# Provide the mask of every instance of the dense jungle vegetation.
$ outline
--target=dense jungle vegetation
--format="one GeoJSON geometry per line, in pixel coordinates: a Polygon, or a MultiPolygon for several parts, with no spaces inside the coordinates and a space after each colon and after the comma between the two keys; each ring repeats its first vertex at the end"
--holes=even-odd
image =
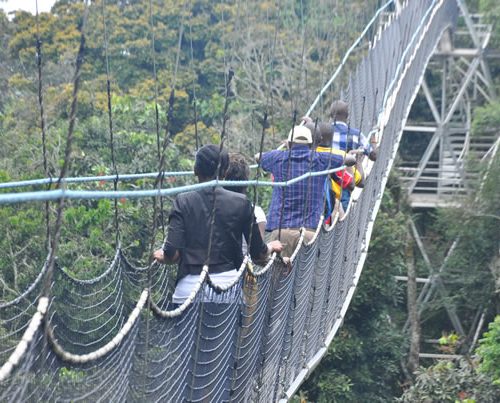
{"type": "MultiPolygon", "coordinates": [[[[158,168],[158,139],[168,138],[164,170],[191,170],[197,134],[201,143],[218,142],[224,121],[225,85],[230,67],[234,72],[228,107],[227,148],[251,156],[258,150],[261,133],[265,130],[265,150],[279,143],[292,124],[294,115],[304,113],[347,49],[379,6],[380,0],[217,2],[206,0],[186,2],[152,0],[152,11],[147,0],[107,0],[104,9],[101,1],[93,1],[85,25],[86,40],[69,177],[114,174],[112,157],[119,173],[155,172],[158,168]],[[109,136],[105,34],[107,38],[114,142],[113,156],[109,136]]],[[[332,402],[440,401],[494,402],[500,400],[500,321],[500,267],[499,245],[500,195],[498,188],[500,162],[498,154],[484,185],[462,208],[413,213],[408,207],[395,172],[389,182],[376,223],[364,272],[346,320],[325,358],[297,395],[297,401],[332,402]],[[463,361],[423,361],[415,373],[407,369],[409,338],[402,330],[406,317],[406,286],[393,280],[395,275],[407,275],[407,266],[413,263],[419,276],[428,276],[424,261],[408,236],[408,220],[412,215],[431,253],[431,264],[439,267],[452,243],[459,236],[458,246],[448,261],[442,279],[450,294],[437,294],[422,314],[422,339],[440,339],[434,351],[465,353],[470,339],[459,338],[452,330],[444,306],[453,306],[469,330],[478,311],[486,313],[483,340],[463,361]]],[[[81,0],[58,0],[50,13],[42,13],[37,19],[26,11],[0,17],[0,182],[47,177],[57,177],[63,161],[76,58],[84,14],[81,0]],[[40,60],[46,141],[42,141],[37,60],[40,60]],[[40,40],[41,57],[37,59],[37,36],[40,40]]],[[[43,202],[0,207],[0,300],[11,300],[31,282],[47,256],[46,218],[43,202]]],[[[112,201],[73,201],[66,206],[58,263],[79,278],[92,278],[106,266],[115,251],[114,205],[112,201]]],[[[147,263],[152,239],[158,246],[162,238],[161,231],[152,231],[153,214],[151,200],[134,201],[122,199],[118,203],[122,248],[136,262],[147,263]]],[[[500,127],[500,102],[476,107],[472,135],[500,127]]],[[[469,1],[472,11],[486,12],[493,23],[500,17],[500,5],[494,0],[469,1]]],[[[71,185],[72,189],[113,189],[111,181],[71,185]]],[[[119,189],[152,188],[153,181],[120,182],[119,189]]],[[[500,61],[491,61],[492,74],[500,92],[500,61]]],[[[494,26],[491,48],[500,48],[500,24],[494,26]]],[[[171,178],[164,186],[188,183],[193,179],[171,178]]],[[[264,207],[270,192],[262,190],[259,196],[264,207]]],[[[337,85],[324,102],[340,95],[337,85]]],[[[49,205],[49,221],[53,223],[55,206],[49,205]]],[[[353,66],[360,55],[356,53],[350,62],[353,66]]]]}

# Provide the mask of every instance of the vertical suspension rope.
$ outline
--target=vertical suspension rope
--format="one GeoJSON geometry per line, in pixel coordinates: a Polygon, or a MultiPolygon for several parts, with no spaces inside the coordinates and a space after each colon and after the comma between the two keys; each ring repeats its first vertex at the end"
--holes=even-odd
{"type": "MultiPolygon", "coordinates": [[[[341,151],[343,151],[347,154],[349,147],[349,143],[351,144],[351,148],[352,150],[353,142],[353,136],[351,133],[351,128],[350,123],[351,119],[351,115],[349,114],[346,124],[347,124],[347,129],[346,138],[345,149],[341,151]]],[[[341,204],[343,193],[344,195],[344,176],[342,171],[342,175],[340,183],[340,204],[341,204]]],[[[345,213],[347,212],[347,208],[344,212],[345,213]]],[[[352,99],[349,101],[352,102],[352,99]]]]}
{"type": "Polygon", "coordinates": [[[360,140],[362,132],[364,115],[366,99],[366,97],[364,94],[362,97],[362,102],[360,118],[360,124],[358,129],[360,132],[358,140],[358,145],[360,140]]]}
{"type": "Polygon", "coordinates": [[[176,54],[176,58],[174,67],[174,71],[170,92],[167,111],[167,121],[165,127],[165,133],[161,150],[161,156],[159,160],[159,172],[162,174],[157,177],[156,182],[163,180],[163,173],[165,161],[165,151],[168,146],[171,134],[170,131],[170,126],[172,122],[173,116],[173,110],[175,99],[175,95],[177,75],[180,58],[181,47],[182,45],[182,40],[184,33],[184,26],[181,20],[181,24],[179,28],[179,33],[178,44],[176,54]]]}
{"type": "MultiPolygon", "coordinates": [[[[155,186],[158,190],[162,189],[164,177],[164,170],[166,155],[166,150],[169,144],[170,138],[170,127],[173,117],[173,108],[175,100],[175,94],[177,74],[180,57],[180,54],[184,29],[182,20],[179,30],[179,35],[174,72],[170,92],[167,111],[167,119],[165,127],[165,133],[159,156],[158,171],[158,175],[155,181],[155,186]]],[[[154,207],[154,218],[157,214],[157,201],[159,198],[160,210],[160,218],[163,237],[166,235],[164,219],[163,197],[160,195],[155,198],[154,207]]],[[[151,249],[151,254],[154,248],[154,240],[156,229],[156,221],[153,222],[153,239],[151,249]]],[[[159,132],[158,135],[158,142],[159,138],[159,132]]]]}
{"type": "MultiPolygon", "coordinates": [[[[331,177],[329,174],[326,179],[327,185],[323,197],[322,211],[324,212],[326,208],[327,198],[327,191],[329,191],[331,186],[331,177]]],[[[331,162],[333,154],[332,153],[332,143],[330,143],[328,149],[329,155],[329,159],[328,163],[327,170],[329,170],[331,166],[331,162]]],[[[333,118],[332,126],[334,129],[336,122],[336,110],[335,112],[332,118],[333,118]]],[[[341,181],[340,189],[341,195],[342,193],[342,187],[343,177],[341,181]]],[[[335,201],[334,199],[334,203],[335,205],[335,201]]],[[[340,199],[339,202],[340,204],[340,199]]],[[[333,217],[332,220],[333,222],[333,217]]]]}
{"type": "MultiPolygon", "coordinates": [[[[305,29],[304,25],[303,4],[302,0],[301,0],[300,4],[301,22],[301,30],[302,42],[301,59],[299,72],[299,76],[301,76],[303,71],[304,65],[305,43],[305,29]]],[[[294,128],[297,120],[298,98],[296,92],[294,95],[293,84],[290,79],[291,101],[291,106],[293,115],[292,136],[292,142],[293,144],[294,128]]],[[[281,235],[283,215],[284,211],[285,201],[287,190],[287,186],[282,188],[282,201],[280,210],[280,214],[278,236],[278,240],[281,240],[281,235]]],[[[287,168],[286,181],[290,180],[290,162],[292,150],[292,144],[290,144],[290,148],[288,153],[287,162],[287,168]]],[[[298,92],[300,93],[300,84],[297,87],[298,92]]]]}
{"type": "MultiPolygon", "coordinates": [[[[304,63],[305,57],[306,37],[306,33],[304,19],[304,7],[303,0],[300,0],[300,17],[301,33],[302,41],[301,58],[301,62],[299,72],[299,77],[302,78],[302,75],[304,75],[304,90],[305,98],[308,102],[308,95],[307,97],[308,92],[307,77],[307,68],[304,63]]],[[[297,103],[294,109],[298,109],[297,103]]],[[[299,88],[299,95],[300,93],[300,86],[299,88]]],[[[301,96],[297,99],[302,98],[301,96]]]]}
{"type": "MultiPolygon", "coordinates": [[[[163,139],[163,144],[161,144],[160,135],[159,109],[158,106],[158,84],[155,49],[155,35],[153,13],[153,7],[152,0],[149,0],[149,21],[151,33],[151,40],[153,68],[155,109],[155,119],[157,147],[158,175],[155,180],[154,187],[160,190],[163,184],[164,174],[165,152],[169,143],[170,135],[170,125],[173,115],[173,108],[175,97],[175,90],[177,71],[180,57],[180,53],[183,33],[183,26],[182,22],[179,31],[179,39],[174,72],[168,104],[167,113],[167,122],[165,126],[165,135],[163,139]]],[[[160,217],[163,239],[166,233],[164,222],[163,199],[161,195],[157,195],[153,200],[153,217],[152,232],[149,255],[152,256],[155,245],[155,241],[157,225],[158,205],[158,200],[160,205],[160,217]]]]}
{"type": "MultiPolygon", "coordinates": [[[[38,78],[38,100],[40,115],[40,123],[42,139],[42,145],[43,167],[45,177],[50,177],[47,160],[46,129],[46,124],[44,108],[42,71],[42,47],[40,35],[38,1],[36,0],[35,4],[36,8],[36,59],[38,78]]],[[[50,204],[46,200],[45,205],[46,240],[45,238],[46,251],[49,251],[51,242],[50,225],[50,209],[49,211],[50,204]]],[[[50,190],[51,182],[47,186],[47,190],[50,190]]]]}
{"type": "MultiPolygon", "coordinates": [[[[223,62],[224,68],[224,76],[225,100],[223,112],[223,119],[221,132],[220,147],[221,152],[223,148],[223,142],[225,142],[227,137],[226,132],[226,128],[229,118],[228,114],[229,100],[232,95],[231,87],[234,76],[234,71],[231,65],[233,61],[234,56],[231,52],[231,58],[229,64],[226,58],[226,53],[227,49],[226,44],[225,35],[222,35],[223,62]]],[[[223,26],[225,23],[224,14],[224,9],[221,10],[221,22],[223,26]]],[[[239,9],[237,6],[237,12],[239,15],[239,9]]],[[[219,162],[220,164],[220,157],[219,162]]]]}
{"type": "MultiPolygon", "coordinates": [[[[115,153],[114,136],[113,128],[112,109],[111,84],[109,63],[108,46],[108,39],[106,19],[105,11],[106,5],[106,0],[102,0],[102,9],[101,7],[104,39],[105,65],[106,67],[106,84],[107,100],[108,124],[110,140],[109,144],[110,148],[113,174],[116,176],[113,182],[113,187],[114,191],[117,191],[118,185],[119,175],[116,163],[115,153]]],[[[114,216],[115,238],[115,243],[117,248],[119,247],[121,238],[120,233],[118,204],[118,200],[114,199],[114,216]]]]}
{"type": "MultiPolygon", "coordinates": [[[[288,152],[287,161],[287,170],[285,178],[284,178],[286,183],[290,178],[290,162],[294,137],[294,130],[297,117],[297,111],[294,111],[292,121],[293,119],[292,126],[291,131],[292,131],[291,135],[291,139],[288,152]]],[[[278,240],[282,241],[281,240],[281,234],[283,217],[285,202],[286,195],[287,185],[282,188],[282,198],[281,202],[279,222],[278,231],[278,240]]]]}
{"type": "MultiPolygon", "coordinates": [[[[151,49],[153,68],[154,90],[155,125],[157,153],[157,161],[160,163],[162,155],[161,150],[160,130],[159,111],[158,99],[159,95],[158,86],[157,68],[156,63],[155,34],[155,30],[153,12],[153,5],[152,0],[149,0],[149,23],[151,34],[151,49]]],[[[158,197],[153,198],[153,213],[152,238],[150,246],[150,251],[149,255],[151,256],[154,248],[156,229],[157,213],[157,201],[158,197]]],[[[158,179],[161,181],[163,174],[160,168],[157,180],[155,183],[155,188],[158,184],[158,179]]]]}
{"type": "MultiPolygon", "coordinates": [[[[318,118],[316,118],[314,126],[314,132],[312,133],[313,139],[309,156],[309,173],[313,172],[312,171],[312,167],[317,144],[317,137],[315,134],[317,130],[318,126],[318,118]]],[[[311,180],[311,176],[307,177],[306,190],[305,192],[306,196],[304,203],[304,206],[302,214],[302,226],[304,227],[305,225],[307,210],[309,206],[309,199],[310,201],[309,193],[309,189],[311,180]]]]}
{"type": "MultiPolygon", "coordinates": [[[[77,110],[78,94],[80,82],[80,77],[81,67],[83,63],[85,47],[85,30],[89,9],[88,1],[85,1],[85,9],[81,25],[79,29],[81,33],[79,47],[76,59],[75,73],[73,79],[73,85],[72,100],[70,109],[69,122],[64,157],[64,161],[56,185],[57,189],[64,185],[63,181],[70,166],[70,158],[72,147],[73,136],[77,110]]],[[[58,203],[55,223],[51,242],[49,255],[47,261],[47,272],[42,295],[49,298],[52,284],[55,260],[62,224],[63,212],[65,204],[64,198],[60,198],[58,203]]]]}
{"type": "MultiPolygon", "coordinates": [[[[291,96],[290,99],[291,112],[295,115],[298,109],[298,99],[301,97],[297,97],[297,91],[300,95],[301,89],[300,82],[302,81],[301,78],[303,72],[304,66],[305,42],[305,30],[303,18],[303,0],[300,0],[300,13],[301,21],[300,19],[302,44],[301,53],[300,64],[300,68],[298,69],[299,83],[296,88],[294,92],[293,79],[292,75],[288,76],[290,77],[289,83],[291,96]]],[[[293,120],[296,122],[296,119],[293,120]]]]}
{"type": "Polygon", "coordinates": [[[276,133],[275,129],[274,120],[274,98],[273,94],[274,70],[274,60],[276,44],[278,35],[279,25],[281,18],[281,0],[277,0],[275,4],[276,4],[277,16],[275,23],[275,28],[273,42],[270,52],[270,76],[269,89],[271,117],[270,122],[272,134],[272,141],[275,142],[276,133]]]}
{"type": "MultiPolygon", "coordinates": [[[[223,111],[223,117],[221,134],[220,139],[220,144],[218,161],[216,169],[216,181],[220,180],[219,179],[219,173],[221,162],[221,153],[223,149],[226,138],[226,126],[228,119],[228,114],[229,100],[231,92],[230,88],[232,80],[234,76],[234,72],[230,67],[229,70],[224,72],[225,84],[225,99],[223,111]]],[[[210,217],[210,231],[208,244],[207,257],[205,263],[205,265],[209,266],[210,255],[211,253],[213,232],[215,221],[216,199],[216,194],[217,184],[214,189],[212,204],[212,209],[210,217]]],[[[224,68],[226,68],[226,63],[225,52],[224,50],[224,68]]],[[[223,10],[221,16],[223,22],[223,10]]],[[[225,45],[223,45],[224,49],[225,50],[225,45]]]]}
{"type": "MultiPolygon", "coordinates": [[[[38,0],[35,1],[36,11],[36,59],[38,78],[38,100],[40,115],[40,123],[42,139],[42,145],[43,167],[45,177],[49,177],[51,179],[47,185],[47,190],[50,190],[52,179],[48,167],[47,159],[46,130],[46,126],[43,95],[42,54],[42,45],[40,35],[39,13],[38,6],[38,0]]],[[[45,235],[45,247],[50,257],[52,253],[51,229],[50,228],[51,223],[50,216],[50,204],[48,200],[44,204],[45,226],[46,224],[45,235]]],[[[51,283],[52,272],[49,276],[47,272],[41,295],[48,296],[49,294],[49,288],[51,283]]],[[[43,350],[48,352],[48,341],[47,337],[44,337],[43,342],[43,350]]]]}
{"type": "MultiPolygon", "coordinates": [[[[274,98],[273,91],[274,75],[275,53],[280,21],[281,21],[281,13],[280,0],[276,0],[276,15],[274,25],[274,33],[272,42],[270,46],[268,59],[270,68],[269,80],[266,83],[268,87],[264,115],[262,122],[262,128],[260,145],[259,156],[256,174],[256,179],[257,181],[261,173],[260,170],[265,137],[265,130],[267,126],[267,119],[270,112],[270,123],[272,130],[272,141],[275,142],[274,111],[274,98]]],[[[261,387],[263,382],[262,380],[263,374],[260,370],[257,379],[257,390],[261,387]]],[[[257,199],[258,189],[256,185],[254,187],[254,217],[255,215],[255,207],[257,204],[257,199]]],[[[263,349],[259,349],[260,358],[262,363],[265,361],[265,358],[263,349]]],[[[268,306],[266,310],[266,315],[270,315],[270,306],[268,306]]],[[[269,12],[266,15],[269,20],[269,12]]],[[[248,243],[251,244],[251,238],[248,243]]],[[[254,233],[252,229],[251,234],[254,233]]]]}
{"type": "MultiPolygon", "coordinates": [[[[151,38],[151,49],[153,68],[154,92],[155,122],[155,126],[157,153],[157,159],[159,162],[161,158],[160,145],[160,129],[158,105],[158,85],[156,65],[155,35],[153,15],[153,7],[152,0],[149,0],[149,26],[151,38]]],[[[142,373],[143,385],[143,394],[145,395],[147,379],[146,375],[149,352],[150,328],[150,315],[146,315],[144,350],[144,360],[142,373]]],[[[149,256],[152,257],[155,241],[157,213],[157,198],[153,197],[153,220],[149,256]]],[[[152,264],[150,264],[146,270],[148,295],[147,308],[147,312],[150,312],[151,308],[151,282],[152,284],[151,274],[152,264]]],[[[158,175],[162,175],[161,170],[158,175]]]]}
{"type": "MultiPolygon", "coordinates": [[[[359,142],[363,133],[362,133],[364,114],[365,108],[366,96],[362,96],[362,103],[360,120],[359,133],[358,141],[358,145],[359,147],[359,142]]],[[[358,169],[358,164],[363,162],[361,157],[360,156],[360,152],[356,153],[356,162],[355,167],[353,171],[353,180],[355,184],[355,173],[358,169]]]]}
{"type": "MultiPolygon", "coordinates": [[[[153,13],[153,5],[152,0],[149,0],[149,22],[151,33],[151,46],[153,66],[154,90],[156,138],[157,146],[158,174],[155,180],[154,187],[161,190],[163,184],[164,174],[165,152],[169,143],[170,135],[170,126],[173,115],[173,108],[175,97],[175,91],[177,71],[180,58],[180,54],[183,32],[183,23],[180,24],[178,46],[174,72],[168,104],[167,115],[167,122],[165,126],[165,133],[162,145],[160,138],[160,129],[158,99],[158,82],[156,62],[155,37],[155,31],[153,13]]],[[[162,196],[159,194],[153,198],[153,217],[152,230],[149,254],[150,258],[152,259],[155,242],[157,226],[158,204],[160,208],[160,218],[163,237],[164,240],[166,234],[164,221],[164,208],[162,196]]],[[[152,278],[151,273],[153,262],[147,269],[147,285],[149,296],[147,303],[148,313],[151,308],[152,303],[151,296],[152,278]]],[[[145,344],[146,356],[149,349],[150,327],[150,319],[148,314],[146,320],[146,327],[145,344]]],[[[145,381],[146,378],[146,363],[145,363],[142,376],[145,381]]],[[[146,388],[146,381],[142,387],[146,388]]]]}
{"type": "MultiPolygon", "coordinates": [[[[378,87],[375,90],[375,94],[373,104],[373,113],[372,118],[370,122],[371,123],[371,127],[374,127],[376,124],[377,113],[376,104],[378,97],[379,90],[378,87]]],[[[371,128],[370,129],[371,131],[371,128]]]]}
{"type": "Polygon", "coordinates": [[[149,0],[149,23],[151,38],[151,49],[153,68],[154,90],[155,121],[156,137],[157,152],[157,156],[158,162],[161,158],[161,154],[160,147],[161,149],[160,138],[160,125],[159,121],[158,98],[158,86],[157,73],[156,60],[155,39],[155,35],[153,15],[153,7],[152,0],[149,0]]]}
{"type": "MultiPolygon", "coordinates": [[[[235,72],[230,68],[226,74],[225,44],[224,47],[224,68],[225,90],[225,99],[223,111],[223,117],[220,141],[219,154],[216,169],[216,182],[218,182],[221,163],[221,155],[226,137],[226,124],[228,120],[228,112],[231,83],[235,72]]],[[[199,308],[200,313],[197,326],[198,332],[196,338],[196,344],[194,360],[195,365],[193,369],[192,384],[191,384],[189,401],[193,401],[194,388],[195,382],[196,366],[198,362],[198,357],[200,349],[201,331],[203,321],[204,307],[204,297],[202,292],[202,296],[199,308]]],[[[212,249],[214,228],[215,226],[216,200],[216,193],[218,184],[213,188],[212,203],[212,207],[209,220],[210,225],[208,241],[207,254],[204,266],[210,267],[210,257],[212,249]]],[[[209,274],[207,274],[206,282],[211,283],[211,280],[209,274]]],[[[221,11],[223,19],[223,11],[221,11]]]]}
{"type": "MultiPolygon", "coordinates": [[[[225,100],[223,112],[223,118],[220,142],[219,155],[216,170],[216,180],[218,183],[221,163],[221,154],[223,149],[226,136],[226,124],[228,120],[228,112],[230,93],[230,86],[235,72],[230,68],[227,74],[227,79],[225,83],[225,100]]],[[[212,207],[210,215],[210,225],[206,260],[205,261],[204,266],[210,267],[210,257],[212,248],[215,223],[216,203],[216,192],[218,184],[213,188],[212,207]]],[[[192,372],[196,372],[196,365],[198,361],[198,354],[200,349],[201,325],[203,323],[204,299],[202,295],[200,306],[200,313],[198,323],[198,333],[196,339],[195,358],[194,356],[195,367],[192,372]]],[[[193,400],[195,378],[195,374],[193,374],[189,401],[193,400]]],[[[206,282],[211,282],[210,276],[208,274],[206,282]]]]}
{"type": "MultiPolygon", "coordinates": [[[[220,142],[219,156],[216,171],[216,181],[220,180],[219,179],[219,173],[221,162],[221,153],[223,149],[226,138],[226,124],[228,120],[228,110],[230,94],[230,88],[234,73],[233,69],[229,69],[227,76],[225,96],[225,100],[223,112],[223,119],[220,142]]],[[[212,244],[213,231],[215,223],[216,198],[216,194],[215,190],[218,185],[214,186],[214,191],[212,203],[212,210],[210,216],[210,231],[206,262],[205,260],[205,265],[209,265],[210,256],[211,252],[212,244]]]]}
{"type": "MultiPolygon", "coordinates": [[[[274,64],[275,50],[280,19],[281,16],[279,7],[278,6],[276,20],[274,26],[274,31],[273,40],[271,44],[268,57],[269,59],[270,72],[269,81],[267,84],[268,88],[266,98],[266,102],[264,111],[259,149],[259,156],[255,176],[255,180],[258,181],[261,176],[261,159],[264,147],[265,133],[267,127],[269,114],[271,113],[271,126],[273,126],[273,93],[274,71],[274,64]]],[[[253,197],[254,200],[253,205],[253,216],[255,216],[255,210],[258,203],[258,188],[256,183],[253,187],[254,196],[253,197]]],[[[252,220],[252,226],[250,234],[249,245],[251,244],[251,239],[253,232],[253,227],[254,223],[252,220]]],[[[254,113],[252,110],[252,126],[254,113]]],[[[267,81],[266,77],[263,78],[267,81]]]]}
{"type": "MultiPolygon", "coordinates": [[[[265,111],[262,123],[262,128],[259,149],[259,156],[257,165],[256,170],[255,179],[256,183],[253,186],[253,213],[251,218],[255,218],[255,213],[256,207],[258,203],[258,189],[257,184],[260,178],[261,174],[261,161],[263,150],[266,129],[268,116],[267,111],[265,111]]],[[[254,219],[252,221],[250,233],[248,243],[247,254],[250,250],[250,246],[252,242],[253,232],[253,228],[256,224],[254,219]]]]}
{"type": "Polygon", "coordinates": [[[196,82],[195,78],[196,76],[194,66],[194,52],[193,48],[192,29],[192,24],[190,18],[189,25],[190,47],[190,63],[191,71],[193,75],[192,89],[193,93],[193,109],[194,119],[195,141],[195,149],[197,152],[200,147],[200,142],[198,130],[197,102],[196,93],[196,82]]]}

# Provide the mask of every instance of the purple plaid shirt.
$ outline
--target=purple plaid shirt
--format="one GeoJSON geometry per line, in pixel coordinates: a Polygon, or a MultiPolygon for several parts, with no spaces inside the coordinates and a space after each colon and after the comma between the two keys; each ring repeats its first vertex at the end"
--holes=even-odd
{"type": "MultiPolygon", "coordinates": [[[[324,190],[324,185],[327,175],[316,176],[298,182],[285,188],[273,188],[271,204],[268,213],[266,231],[271,231],[279,228],[283,193],[286,196],[281,223],[281,228],[298,228],[303,226],[311,229],[316,228],[323,210],[324,190]]],[[[339,167],[343,164],[343,158],[338,155],[313,151],[306,145],[294,145],[289,158],[289,150],[275,150],[262,154],[261,165],[264,170],[273,174],[274,180],[278,182],[297,177],[310,171],[316,172],[339,167]],[[289,178],[287,178],[289,162],[290,160],[289,178]]]]}

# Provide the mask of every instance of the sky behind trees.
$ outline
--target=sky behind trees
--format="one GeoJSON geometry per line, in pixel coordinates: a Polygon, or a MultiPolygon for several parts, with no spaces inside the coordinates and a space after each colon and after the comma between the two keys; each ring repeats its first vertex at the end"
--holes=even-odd
{"type": "MultiPolygon", "coordinates": [[[[34,14],[36,10],[36,0],[0,0],[0,9],[2,9],[7,13],[20,9],[23,10],[28,11],[34,14]]],[[[56,0],[38,0],[38,8],[39,12],[49,12],[56,0]]]]}

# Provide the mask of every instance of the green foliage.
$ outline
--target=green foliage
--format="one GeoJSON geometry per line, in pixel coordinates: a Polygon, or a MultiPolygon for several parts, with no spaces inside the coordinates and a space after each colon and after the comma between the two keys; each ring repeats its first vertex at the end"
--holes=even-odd
{"type": "MultiPolygon", "coordinates": [[[[495,0],[478,0],[479,5],[478,10],[484,17],[486,22],[492,25],[492,35],[489,44],[489,48],[498,50],[500,46],[500,24],[498,24],[500,17],[500,3],[495,0]]],[[[500,88],[500,62],[496,59],[491,58],[488,61],[489,68],[492,74],[493,80],[497,89],[500,88]]]]}
{"type": "Polygon", "coordinates": [[[417,375],[415,383],[410,387],[398,401],[407,403],[414,402],[448,402],[452,403],[461,402],[494,403],[499,401],[500,397],[500,388],[492,385],[492,381],[490,377],[479,372],[477,361],[462,359],[456,362],[452,361],[441,361],[434,365],[426,369],[422,368],[417,371],[417,375]]]}
{"type": "Polygon", "coordinates": [[[439,345],[441,350],[450,354],[455,354],[460,341],[460,339],[459,335],[454,332],[449,333],[451,334],[443,334],[438,340],[439,345]]]}
{"type": "Polygon", "coordinates": [[[489,306],[495,298],[495,292],[500,276],[493,263],[497,256],[500,239],[500,234],[498,230],[500,198],[497,182],[498,174],[500,170],[500,154],[489,167],[489,173],[481,189],[481,194],[478,189],[474,194],[475,200],[460,208],[450,208],[438,210],[433,221],[426,228],[428,238],[435,240],[430,248],[436,252],[430,255],[437,259],[435,264],[439,265],[446,252],[454,240],[458,239],[458,243],[453,253],[448,260],[442,278],[451,297],[438,295],[434,301],[437,306],[443,306],[443,302],[452,303],[460,312],[467,325],[472,322],[475,312],[479,306],[489,306]]]}
{"type": "Polygon", "coordinates": [[[198,136],[199,146],[211,143],[217,144],[220,140],[220,133],[213,128],[207,127],[203,122],[199,122],[195,127],[195,124],[189,125],[181,132],[175,136],[174,141],[180,152],[185,155],[194,155],[196,148],[196,133],[198,136]]]}
{"type": "MultiPolygon", "coordinates": [[[[494,307],[500,275],[495,268],[500,240],[498,228],[499,203],[498,176],[500,169],[500,160],[498,153],[495,159],[482,162],[472,161],[479,174],[476,189],[471,200],[460,208],[441,209],[431,216],[421,215],[419,224],[424,227],[432,262],[439,266],[453,241],[458,241],[455,249],[448,260],[441,278],[449,295],[437,294],[421,319],[425,322],[429,333],[423,334],[423,338],[435,338],[437,333],[446,333],[439,340],[441,350],[447,353],[462,353],[464,340],[453,333],[448,333],[450,326],[441,314],[444,305],[452,306],[459,313],[462,324],[467,330],[473,323],[478,308],[494,307]]],[[[418,372],[414,384],[406,391],[401,400],[405,402],[422,401],[454,402],[458,401],[479,402],[497,402],[500,398],[500,387],[492,385],[498,381],[498,369],[500,365],[499,341],[496,322],[490,324],[490,329],[477,351],[478,359],[455,362],[440,362],[426,369],[422,367],[418,372]]],[[[473,124],[473,136],[483,136],[499,125],[499,103],[493,103],[484,107],[475,109],[473,124]]]]}
{"type": "Polygon", "coordinates": [[[494,321],[489,324],[489,331],[484,333],[484,338],[480,340],[480,345],[477,351],[477,353],[481,359],[479,366],[479,370],[484,373],[489,374],[493,379],[493,384],[497,385],[500,389],[500,315],[496,316],[494,321]]]}
{"type": "Polygon", "coordinates": [[[215,93],[211,95],[210,99],[201,101],[199,106],[200,114],[204,121],[211,122],[222,119],[225,101],[225,98],[221,94],[215,93]]]}
{"type": "Polygon", "coordinates": [[[3,252],[0,256],[1,277],[3,288],[2,292],[4,297],[11,298],[17,296],[19,292],[23,290],[32,282],[33,270],[39,269],[41,265],[37,267],[37,263],[42,262],[44,257],[45,247],[45,240],[43,210],[32,205],[24,208],[14,206],[4,207],[0,208],[0,228],[2,228],[2,237],[0,237],[0,247],[3,252]]]}
{"type": "MultiPolygon", "coordinates": [[[[498,227],[500,216],[500,192],[498,188],[498,176],[500,172],[500,153],[492,160],[486,157],[482,162],[471,152],[471,161],[468,161],[468,170],[477,173],[477,178],[471,185],[473,190],[470,198],[461,207],[453,208],[439,209],[431,214],[423,213],[418,216],[418,224],[422,230],[431,264],[436,268],[442,266],[444,257],[455,240],[457,245],[445,265],[441,278],[447,290],[447,294],[438,293],[428,305],[422,318],[427,324],[428,331],[423,337],[436,338],[443,332],[452,330],[451,325],[442,314],[444,305],[452,306],[459,313],[462,324],[465,328],[472,326],[477,309],[494,305],[497,298],[500,281],[500,273],[496,263],[500,242],[500,234],[498,227]]],[[[494,102],[486,106],[476,108],[472,125],[472,140],[493,134],[500,123],[500,104],[494,102]]],[[[462,340],[456,351],[460,351],[466,340],[462,340]]]]}
{"type": "Polygon", "coordinates": [[[484,106],[475,108],[474,111],[474,116],[472,124],[472,131],[473,135],[481,135],[485,131],[493,128],[497,128],[500,124],[500,102],[492,102],[484,106]]]}
{"type": "Polygon", "coordinates": [[[497,22],[500,17],[500,4],[495,0],[479,0],[479,12],[483,13],[488,22],[493,24],[494,29],[493,33],[492,42],[491,46],[498,48],[500,45],[500,28],[497,22]]]}
{"type": "Polygon", "coordinates": [[[64,367],[60,368],[58,373],[60,382],[71,383],[76,383],[82,379],[85,375],[84,371],[79,371],[66,368],[67,367],[64,367]]]}

